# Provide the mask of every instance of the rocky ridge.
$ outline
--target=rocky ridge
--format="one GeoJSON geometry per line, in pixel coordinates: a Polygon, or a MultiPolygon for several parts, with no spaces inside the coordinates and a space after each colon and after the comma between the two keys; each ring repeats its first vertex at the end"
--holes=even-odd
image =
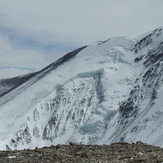
{"type": "Polygon", "coordinates": [[[157,147],[139,142],[135,144],[121,143],[114,143],[110,145],[100,145],[102,146],[94,145],[78,145],[70,142],[70,145],[60,145],[48,147],[41,148],[37,148],[33,150],[26,150],[4,151],[0,151],[0,162],[3,163],[42,163],[74,163],[78,162],[83,163],[163,163],[163,148],[157,147]]]}

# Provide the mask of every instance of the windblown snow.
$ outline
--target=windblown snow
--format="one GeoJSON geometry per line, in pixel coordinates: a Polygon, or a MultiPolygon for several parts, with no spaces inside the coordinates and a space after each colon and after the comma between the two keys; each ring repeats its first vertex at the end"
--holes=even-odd
{"type": "Polygon", "coordinates": [[[10,79],[0,80],[0,146],[1,150],[8,149],[19,149],[40,147],[61,144],[65,144],[71,141],[86,144],[108,144],[119,141],[133,142],[137,141],[141,141],[156,145],[163,146],[163,99],[163,74],[163,28],[157,28],[157,29],[145,35],[133,39],[125,37],[121,37],[111,38],[102,42],[97,42],[88,46],[83,47],[69,53],[60,59],[38,72],[25,75],[10,79]]]}

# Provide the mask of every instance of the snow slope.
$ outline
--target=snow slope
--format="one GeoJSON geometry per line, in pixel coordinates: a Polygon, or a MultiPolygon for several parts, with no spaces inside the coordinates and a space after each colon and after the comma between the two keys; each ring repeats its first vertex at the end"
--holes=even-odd
{"type": "Polygon", "coordinates": [[[52,145],[57,144],[65,144],[71,141],[87,144],[108,144],[113,142],[122,141],[133,142],[139,140],[156,145],[163,146],[162,136],[163,134],[162,124],[163,114],[163,104],[162,100],[163,94],[163,77],[162,73],[163,69],[163,32],[162,28],[159,28],[147,34],[134,39],[122,37],[111,38],[102,42],[97,42],[91,45],[83,47],[71,52],[42,70],[38,72],[11,79],[0,80],[0,145],[1,149],[15,149],[32,148],[52,145]]]}

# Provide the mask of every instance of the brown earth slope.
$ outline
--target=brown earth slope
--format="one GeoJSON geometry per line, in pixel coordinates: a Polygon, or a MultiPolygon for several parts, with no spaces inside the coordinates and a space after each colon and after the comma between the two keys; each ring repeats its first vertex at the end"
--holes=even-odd
{"type": "Polygon", "coordinates": [[[156,147],[139,142],[135,144],[119,143],[115,143],[111,145],[77,145],[73,143],[70,143],[70,145],[60,145],[34,149],[36,150],[26,150],[4,151],[0,151],[0,163],[163,163],[163,148],[157,147],[156,147]]]}

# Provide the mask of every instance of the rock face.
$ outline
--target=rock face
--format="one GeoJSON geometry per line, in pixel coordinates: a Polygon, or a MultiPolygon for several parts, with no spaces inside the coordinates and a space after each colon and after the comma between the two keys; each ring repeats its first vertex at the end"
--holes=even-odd
{"type": "Polygon", "coordinates": [[[157,29],[143,36],[133,39],[122,37],[112,38],[102,42],[98,42],[88,46],[82,47],[74,51],[69,53],[60,59],[38,72],[9,79],[0,80],[0,148],[4,150],[7,149],[19,149],[40,147],[61,144],[66,144],[70,141],[85,144],[110,144],[114,142],[132,142],[141,141],[155,145],[163,146],[163,100],[162,102],[163,93],[163,28],[157,28],[157,29]]]}
{"type": "Polygon", "coordinates": [[[156,147],[139,142],[135,144],[119,143],[115,143],[111,145],[105,145],[101,146],[95,145],[79,145],[72,143],[70,144],[72,145],[60,145],[34,149],[36,150],[32,150],[10,151],[1,151],[0,154],[0,162],[3,163],[9,162],[24,163],[54,163],[52,162],[61,163],[74,163],[78,162],[83,163],[100,163],[98,162],[107,163],[145,163],[143,162],[150,163],[162,163],[163,161],[163,149],[158,147],[156,147]]]}

